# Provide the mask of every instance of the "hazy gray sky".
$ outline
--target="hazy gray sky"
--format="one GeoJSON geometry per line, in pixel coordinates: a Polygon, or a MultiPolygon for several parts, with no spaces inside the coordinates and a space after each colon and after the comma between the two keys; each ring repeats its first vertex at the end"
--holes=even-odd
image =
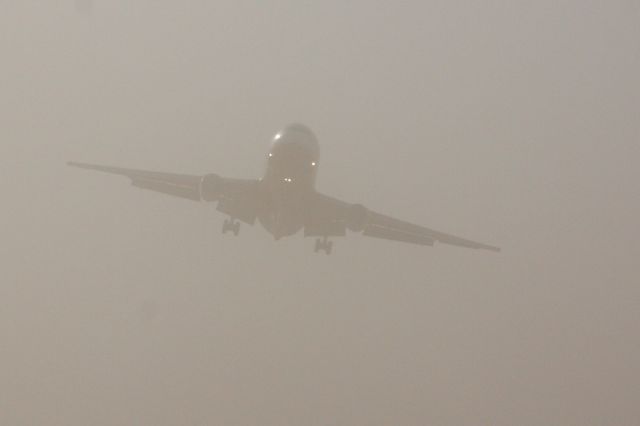
{"type": "Polygon", "coordinates": [[[0,300],[0,424],[401,425],[569,425],[636,424],[640,418],[640,282],[637,263],[640,256],[640,7],[637,1],[436,2],[207,2],[95,0],[92,14],[77,13],[73,0],[0,2],[0,81],[2,225],[0,300]],[[220,236],[221,217],[214,208],[133,189],[124,179],[66,168],[69,159],[140,168],[243,177],[259,177],[270,136],[291,121],[302,121],[316,130],[322,149],[319,190],[434,228],[503,247],[500,255],[445,246],[422,248],[355,237],[337,241],[333,257],[313,255],[313,241],[296,237],[275,243],[262,229],[245,227],[238,239],[220,236]]]}

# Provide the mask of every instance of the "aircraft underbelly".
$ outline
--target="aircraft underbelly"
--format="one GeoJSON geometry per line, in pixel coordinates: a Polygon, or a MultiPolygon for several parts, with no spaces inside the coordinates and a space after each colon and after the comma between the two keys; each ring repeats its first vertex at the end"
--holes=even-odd
{"type": "Polygon", "coordinates": [[[294,212],[284,211],[275,212],[275,211],[268,214],[262,215],[258,218],[263,227],[277,239],[290,236],[296,234],[303,228],[304,224],[303,218],[296,214],[291,214],[294,212]]]}
{"type": "Polygon", "coordinates": [[[303,229],[305,221],[305,214],[304,197],[282,194],[275,194],[270,204],[270,208],[260,214],[258,218],[263,227],[277,239],[294,235],[303,229]]]}

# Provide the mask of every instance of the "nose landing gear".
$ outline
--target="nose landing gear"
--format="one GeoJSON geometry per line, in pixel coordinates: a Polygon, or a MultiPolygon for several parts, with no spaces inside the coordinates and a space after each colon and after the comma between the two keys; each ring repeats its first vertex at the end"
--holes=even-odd
{"type": "Polygon", "coordinates": [[[318,253],[319,251],[323,251],[327,254],[325,255],[330,255],[332,252],[333,246],[333,242],[329,241],[327,237],[322,238],[324,239],[317,238],[315,245],[315,252],[318,253]]]}
{"type": "Polygon", "coordinates": [[[228,232],[233,232],[234,236],[238,236],[240,229],[240,222],[233,219],[225,219],[222,229],[222,233],[225,234],[228,232]]]}

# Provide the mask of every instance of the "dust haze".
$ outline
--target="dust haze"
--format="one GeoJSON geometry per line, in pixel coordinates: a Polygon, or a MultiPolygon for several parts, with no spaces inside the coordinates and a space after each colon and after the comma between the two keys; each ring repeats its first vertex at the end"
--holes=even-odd
{"type": "Polygon", "coordinates": [[[93,8],[93,0],[75,0],[76,10],[80,13],[89,14],[92,12],[93,8]]]}
{"type": "Polygon", "coordinates": [[[636,424],[640,418],[640,282],[637,266],[640,255],[640,43],[640,9],[636,1],[437,2],[321,2],[27,1],[0,4],[1,229],[0,332],[0,424],[425,425],[569,425],[636,424]],[[499,254],[438,245],[425,248],[354,237],[337,240],[333,257],[314,255],[311,241],[299,236],[276,242],[258,227],[245,227],[238,238],[220,235],[223,218],[213,207],[134,189],[124,179],[67,168],[67,160],[197,174],[216,173],[231,177],[260,177],[271,135],[294,120],[308,124],[318,136],[323,156],[317,189],[417,223],[503,247],[499,254]]]}

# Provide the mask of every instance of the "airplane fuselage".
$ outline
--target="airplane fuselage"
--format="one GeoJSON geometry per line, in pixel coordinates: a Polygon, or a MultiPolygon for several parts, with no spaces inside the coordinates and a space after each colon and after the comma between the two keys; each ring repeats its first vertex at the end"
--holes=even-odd
{"type": "Polygon", "coordinates": [[[268,155],[266,170],[261,183],[266,190],[267,206],[258,216],[260,223],[277,239],[295,234],[303,228],[305,223],[305,213],[308,207],[308,197],[315,192],[315,186],[319,161],[319,147],[317,139],[307,127],[299,124],[295,124],[288,127],[274,136],[268,155]]]}

